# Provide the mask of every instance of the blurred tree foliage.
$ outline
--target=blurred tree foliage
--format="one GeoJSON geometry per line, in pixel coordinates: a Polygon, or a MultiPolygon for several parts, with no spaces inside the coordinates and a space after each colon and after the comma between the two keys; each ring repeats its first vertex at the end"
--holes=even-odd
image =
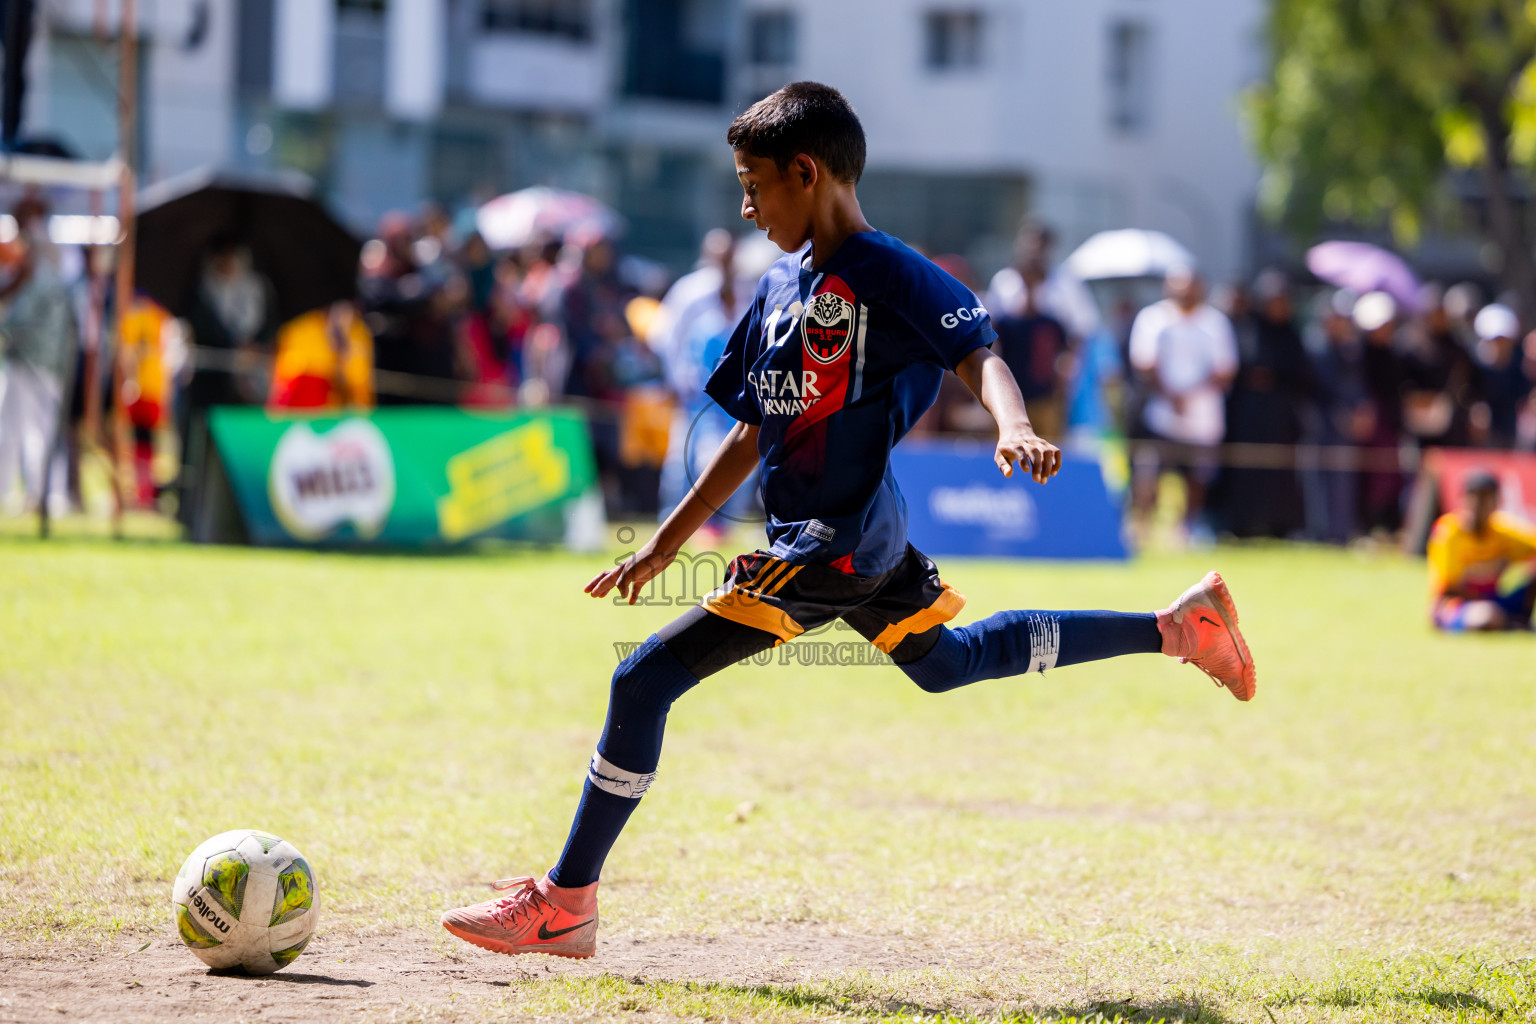
{"type": "Polygon", "coordinates": [[[1416,242],[1426,210],[1441,196],[1449,169],[1476,170],[1486,192],[1486,232],[1502,253],[1505,278],[1519,292],[1527,317],[1536,317],[1536,266],[1522,202],[1536,164],[1536,0],[1272,0],[1268,29],[1271,77],[1248,96],[1249,121],[1266,171],[1259,199],[1266,212],[1302,229],[1316,228],[1324,219],[1389,224],[1401,242],[1416,242]]]}

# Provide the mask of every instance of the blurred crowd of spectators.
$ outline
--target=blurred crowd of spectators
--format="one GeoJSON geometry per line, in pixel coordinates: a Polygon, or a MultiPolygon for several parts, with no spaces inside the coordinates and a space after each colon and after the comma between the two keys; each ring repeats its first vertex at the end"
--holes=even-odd
{"type": "Polygon", "coordinates": [[[660,332],[661,301],[671,277],[658,265],[622,255],[614,240],[601,230],[577,228],[562,239],[544,238],[520,249],[496,253],[472,230],[456,233],[447,217],[432,209],[419,219],[390,214],[363,249],[359,307],[372,341],[379,401],[387,404],[450,403],[476,408],[575,404],[586,411],[609,515],[656,515],[675,401],[667,386],[667,369],[659,350],[647,340],[660,332]]]}
{"type": "Polygon", "coordinates": [[[250,406],[318,412],[367,409],[380,405],[448,404],[480,410],[575,404],[586,412],[608,513],[619,516],[655,516],[664,500],[677,501],[691,481],[684,442],[707,459],[718,424],[696,423],[703,379],[768,266],[764,238],[740,248],[732,234],[717,230],[704,239],[697,268],[677,281],[659,264],[625,255],[601,225],[580,226],[508,251],[493,251],[474,228],[473,210],[455,220],[437,206],[386,215],[362,248],[356,299],[279,322],[275,292],[238,238],[217,236],[208,244],[186,316],[175,317],[142,294],[119,316],[113,306],[113,248],[54,247],[48,240],[46,207],[33,198],[16,210],[20,237],[0,247],[0,499],[11,512],[37,507],[61,418],[65,435],[47,487],[57,511],[79,504],[78,445],[94,377],[107,440],[133,474],[123,491],[130,502],[153,508],[187,478],[198,447],[211,406],[250,406]],[[102,331],[93,319],[118,326],[102,331]]]}
{"type": "MultiPolygon", "coordinates": [[[[0,496],[19,477],[27,502],[40,500],[44,459],[62,405],[68,443],[52,483],[60,502],[79,501],[75,452],[94,377],[133,457],[133,499],[150,506],[174,481],[154,468],[156,437],[194,438],[204,410],[219,403],[316,410],[367,409],[376,404],[440,403],[488,409],[575,403],[587,412],[609,515],[652,516],[676,504],[729,425],[703,396],[703,382],[778,250],[764,238],[713,231],[702,241],[697,267],[674,282],[660,265],[623,255],[607,231],[581,227],[508,251],[493,251],[467,220],[434,208],[387,215],[362,250],[357,299],[278,323],[271,289],[237,239],[215,239],[205,255],[191,314],[176,320],[141,295],[120,318],[110,306],[111,249],[62,251],[47,240],[45,206],[31,198],[16,208],[17,238],[0,246],[0,496]],[[93,375],[83,352],[98,351],[93,375]]],[[[1380,291],[1363,295],[1290,283],[1278,270],[1214,290],[1191,267],[1166,267],[1157,301],[1137,303],[1154,281],[1083,284],[1054,259],[1051,231],[1032,222],[1020,231],[1013,261],[983,286],[964,259],[940,254],[934,260],[984,297],[999,334],[996,349],[1017,378],[1039,433],[1067,445],[1123,436],[1132,442],[1131,506],[1139,523],[1153,514],[1165,470],[1182,479],[1189,531],[1340,541],[1402,526],[1411,450],[1434,445],[1536,450],[1536,338],[1508,304],[1486,301],[1476,285],[1425,286],[1410,310],[1380,291]],[[1298,459],[1294,446],[1338,451],[1339,458],[1298,459]]],[[[947,379],[938,402],[917,431],[986,434],[991,421],[957,380],[947,379]]],[[[711,526],[723,530],[734,513],[726,508],[711,526]]]]}
{"type": "MultiPolygon", "coordinates": [[[[1155,510],[1165,472],[1176,472],[1183,483],[1185,527],[1191,534],[1306,538],[1341,543],[1368,533],[1394,533],[1402,527],[1415,452],[1433,446],[1536,451],[1536,335],[1506,302],[1487,302],[1477,284],[1423,285],[1410,310],[1385,294],[1297,286],[1277,269],[1211,290],[1193,267],[1169,266],[1162,282],[1163,298],[1139,307],[1127,282],[1096,283],[1098,298],[1052,259],[1050,230],[1032,223],[1021,232],[1013,265],[996,274],[984,294],[998,331],[997,350],[1015,372],[1038,432],[1066,443],[1120,435],[1132,441],[1132,512],[1143,529],[1155,510]]],[[[961,388],[948,386],[928,425],[948,431],[985,431],[985,415],[961,388]]],[[[935,260],[977,288],[963,261],[941,255],[935,260]]]]}
{"type": "MultiPolygon", "coordinates": [[[[177,485],[165,462],[193,457],[208,408],[229,405],[315,411],[366,410],[378,404],[447,404],[486,409],[574,402],[588,411],[610,512],[653,513],[670,416],[661,358],[642,340],[670,278],[659,265],[621,257],[610,237],[581,231],[495,254],[472,228],[458,230],[440,208],[387,215],[362,250],[357,298],[279,322],[273,289],[238,238],[215,237],[204,255],[188,313],[177,319],[142,294],[118,317],[112,295],[113,248],[57,247],[48,241],[47,210],[31,198],[15,211],[20,236],[0,246],[0,498],[12,512],[38,505],[63,408],[65,434],[78,439],[94,377],[110,444],[116,443],[134,471],[127,498],[148,508],[177,485]],[[647,405],[664,424],[659,442],[644,431],[647,405]],[[175,438],[156,470],[155,439],[175,438]],[[93,318],[118,326],[116,331],[93,328],[93,318]]],[[[48,488],[57,511],[79,503],[77,443],[61,444],[48,488]]]]}

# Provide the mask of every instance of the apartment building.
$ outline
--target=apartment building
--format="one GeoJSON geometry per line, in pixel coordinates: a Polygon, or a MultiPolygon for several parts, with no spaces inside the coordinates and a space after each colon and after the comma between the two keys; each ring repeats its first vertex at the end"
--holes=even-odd
{"type": "MultiPolygon", "coordinates": [[[[364,232],[388,209],[416,207],[429,198],[454,209],[512,188],[544,183],[591,191],[625,212],[634,250],[683,266],[703,229],[733,222],[738,199],[722,134],[735,112],[788,80],[814,77],[843,89],[863,116],[870,138],[869,170],[861,190],[872,221],[932,250],[965,253],[985,273],[1006,258],[1014,227],[1027,211],[1053,223],[1068,244],[1104,227],[1161,228],[1181,239],[1219,276],[1242,268],[1256,173],[1240,133],[1239,93],[1260,71],[1261,0],[606,0],[141,0],[141,171],[151,181],[206,163],[295,167],[313,176],[344,218],[364,232]]],[[[120,0],[42,0],[27,113],[29,131],[58,137],[83,156],[104,156],[115,147],[115,67],[111,41],[120,0]]]]}

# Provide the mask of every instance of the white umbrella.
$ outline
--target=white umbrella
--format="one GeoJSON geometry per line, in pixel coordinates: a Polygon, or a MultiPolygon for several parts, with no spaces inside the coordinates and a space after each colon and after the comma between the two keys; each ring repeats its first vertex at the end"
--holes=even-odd
{"type": "Polygon", "coordinates": [[[623,219],[605,204],[585,194],[541,186],[536,186],[500,196],[485,203],[476,213],[476,228],[491,249],[508,249],[519,248],[544,238],[563,239],[572,232],[583,229],[605,237],[612,237],[622,231],[623,219]]]}
{"type": "Polygon", "coordinates": [[[1075,276],[1084,281],[1118,278],[1159,277],[1174,267],[1192,267],[1196,264],[1193,255],[1179,243],[1167,235],[1157,231],[1137,229],[1122,229],[1100,232],[1089,238],[1067,258],[1066,265],[1075,276]]]}

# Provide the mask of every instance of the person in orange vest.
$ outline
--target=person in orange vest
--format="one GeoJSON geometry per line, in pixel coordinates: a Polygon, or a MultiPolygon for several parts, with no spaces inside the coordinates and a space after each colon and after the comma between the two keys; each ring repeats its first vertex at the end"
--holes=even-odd
{"type": "Polygon", "coordinates": [[[373,370],[373,337],[352,303],[342,302],[325,309],[312,310],[285,323],[278,333],[272,382],[267,408],[316,410],[369,409],[374,405],[373,370]]]}
{"type": "Polygon", "coordinates": [[[165,309],[146,296],[137,294],[120,320],[119,331],[122,374],[118,401],[132,432],[135,505],[150,509],[155,505],[156,489],[153,472],[154,432],[164,424],[168,408],[169,378],[166,365],[167,349],[175,322],[165,309]]]}
{"type": "Polygon", "coordinates": [[[1467,504],[1464,511],[1444,514],[1435,522],[1428,545],[1433,623],[1443,631],[1489,631],[1531,628],[1536,584],[1530,577],[1536,570],[1536,528],[1500,510],[1500,483],[1491,472],[1479,471],[1469,474],[1464,483],[1467,504]],[[1504,576],[1511,568],[1522,569],[1525,577],[1512,588],[1500,586],[1504,576]]]}

